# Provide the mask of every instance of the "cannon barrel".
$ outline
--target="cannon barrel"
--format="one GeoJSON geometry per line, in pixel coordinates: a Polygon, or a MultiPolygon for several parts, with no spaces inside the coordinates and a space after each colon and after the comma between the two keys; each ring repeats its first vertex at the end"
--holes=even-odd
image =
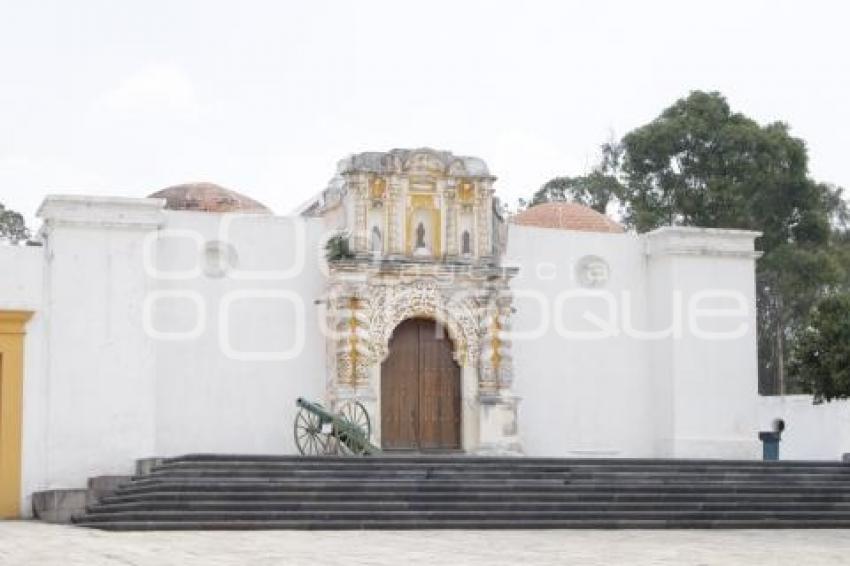
{"type": "Polygon", "coordinates": [[[321,405],[307,400],[300,397],[296,400],[296,405],[320,417],[323,422],[329,422],[334,421],[337,417],[328,411],[321,405]]]}

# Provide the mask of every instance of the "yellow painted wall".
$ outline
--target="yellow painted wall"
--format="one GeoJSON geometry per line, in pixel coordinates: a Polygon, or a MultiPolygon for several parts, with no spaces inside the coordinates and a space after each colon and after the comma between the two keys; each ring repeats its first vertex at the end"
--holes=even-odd
{"type": "Polygon", "coordinates": [[[21,482],[21,447],[23,372],[24,362],[23,353],[25,325],[33,313],[26,311],[0,311],[0,518],[12,518],[20,516],[21,482]]]}

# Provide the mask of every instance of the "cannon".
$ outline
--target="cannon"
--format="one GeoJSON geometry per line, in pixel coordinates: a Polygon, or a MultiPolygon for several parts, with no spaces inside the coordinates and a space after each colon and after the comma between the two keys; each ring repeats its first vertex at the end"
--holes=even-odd
{"type": "Polygon", "coordinates": [[[369,440],[371,433],[371,424],[368,413],[360,401],[349,400],[343,403],[336,415],[318,403],[298,398],[295,403],[299,408],[296,414],[294,426],[294,435],[296,446],[301,454],[307,456],[335,455],[372,455],[382,452],[379,448],[373,445],[369,440]]]}

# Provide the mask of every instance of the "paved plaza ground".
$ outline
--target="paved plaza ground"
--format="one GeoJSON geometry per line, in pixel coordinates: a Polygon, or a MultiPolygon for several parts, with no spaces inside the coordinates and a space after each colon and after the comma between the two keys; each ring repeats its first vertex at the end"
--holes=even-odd
{"type": "Polygon", "coordinates": [[[0,566],[59,565],[63,566],[232,565],[242,566],[368,564],[394,566],[412,566],[417,564],[460,565],[636,565],[782,565],[807,566],[850,563],[850,532],[820,530],[806,531],[484,531],[302,532],[280,531],[230,532],[184,532],[112,533],[26,521],[0,521],[0,566]]]}

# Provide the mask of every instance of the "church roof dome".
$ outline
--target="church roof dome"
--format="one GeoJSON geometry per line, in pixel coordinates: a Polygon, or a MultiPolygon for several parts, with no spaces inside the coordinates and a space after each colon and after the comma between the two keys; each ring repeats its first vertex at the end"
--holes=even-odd
{"type": "Polygon", "coordinates": [[[588,232],[617,233],[623,233],[624,229],[620,224],[591,208],[574,202],[549,202],[533,206],[515,215],[512,220],[515,224],[530,226],[588,232]]]}
{"type": "Polygon", "coordinates": [[[165,208],[172,210],[185,210],[220,213],[233,212],[244,212],[268,214],[272,213],[266,206],[244,195],[212,183],[202,182],[174,185],[151,194],[148,198],[166,198],[165,208]]]}

